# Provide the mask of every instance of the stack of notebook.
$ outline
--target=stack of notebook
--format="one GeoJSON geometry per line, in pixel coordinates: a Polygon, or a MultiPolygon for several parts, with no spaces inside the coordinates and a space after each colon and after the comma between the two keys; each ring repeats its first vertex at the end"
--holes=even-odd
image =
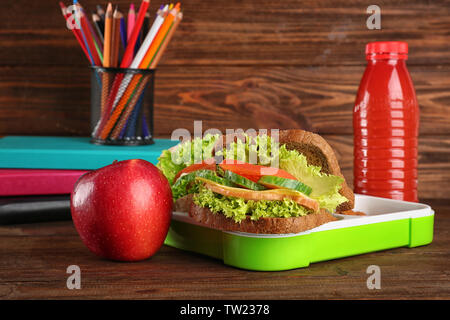
{"type": "Polygon", "coordinates": [[[90,144],[90,138],[78,137],[50,137],[8,136],[0,139],[0,224],[58,220],[66,220],[71,218],[70,211],[70,194],[75,183],[81,175],[89,171],[111,164],[114,160],[143,159],[155,164],[162,150],[167,149],[176,144],[176,141],[161,139],[155,139],[155,144],[143,146],[105,146],[90,144]]]}

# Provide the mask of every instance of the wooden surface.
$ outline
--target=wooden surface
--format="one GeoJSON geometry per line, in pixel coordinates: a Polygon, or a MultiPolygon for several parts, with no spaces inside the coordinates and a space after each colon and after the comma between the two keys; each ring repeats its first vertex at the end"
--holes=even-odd
{"type": "Polygon", "coordinates": [[[412,248],[398,248],[330,261],[312,264],[307,268],[278,272],[253,272],[226,266],[221,261],[165,246],[153,258],[135,263],[118,263],[97,258],[84,246],[70,221],[0,227],[0,299],[44,299],[53,298],[124,299],[450,299],[450,276],[448,269],[450,258],[450,205],[442,201],[426,201],[436,211],[433,243],[427,246],[412,248]],[[70,265],[78,265],[81,270],[81,290],[70,290],[66,288],[67,275],[66,268],[70,265]],[[366,271],[369,265],[379,265],[381,272],[381,290],[369,290],[366,285],[368,275],[366,271]]]}

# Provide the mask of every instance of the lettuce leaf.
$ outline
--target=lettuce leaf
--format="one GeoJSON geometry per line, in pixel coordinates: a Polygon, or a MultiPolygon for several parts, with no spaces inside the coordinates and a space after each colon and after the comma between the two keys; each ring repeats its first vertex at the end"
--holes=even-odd
{"type": "Polygon", "coordinates": [[[248,216],[253,220],[257,220],[262,217],[294,217],[307,215],[310,212],[305,208],[294,201],[288,199],[281,201],[265,201],[267,200],[256,201],[250,200],[246,201],[242,198],[230,197],[225,196],[215,193],[208,189],[201,186],[193,198],[194,203],[202,207],[210,209],[214,213],[221,213],[238,223],[240,222],[248,216]]]}
{"type": "Polygon", "coordinates": [[[181,143],[171,150],[164,150],[158,159],[157,167],[160,169],[171,185],[173,185],[176,174],[183,169],[191,164],[198,163],[204,160],[212,158],[212,154],[215,143],[219,135],[206,134],[204,138],[195,138],[192,140],[181,143]]]}
{"type": "Polygon", "coordinates": [[[265,165],[269,166],[274,164],[277,165],[278,153],[278,145],[271,136],[264,135],[250,136],[246,134],[243,134],[244,140],[238,139],[234,142],[230,143],[227,147],[222,150],[217,152],[217,155],[221,156],[225,159],[229,159],[242,161],[253,164],[265,165]]]}
{"type": "Polygon", "coordinates": [[[158,159],[157,167],[161,170],[164,175],[168,180],[171,185],[173,184],[173,181],[177,173],[186,167],[184,164],[177,164],[172,161],[172,159],[171,152],[168,150],[164,150],[158,159]]]}
{"type": "Polygon", "coordinates": [[[199,186],[203,183],[199,182],[191,182],[181,178],[176,181],[178,182],[171,186],[173,198],[174,201],[188,194],[192,194],[198,192],[199,188],[199,186]]]}
{"type": "Polygon", "coordinates": [[[334,212],[337,206],[349,200],[339,193],[344,179],[338,176],[326,174],[320,172],[321,168],[317,166],[308,165],[306,157],[295,150],[287,150],[284,144],[280,149],[280,169],[284,170],[295,176],[299,180],[312,188],[312,192],[309,196],[319,202],[321,208],[324,208],[331,212],[334,212]]]}

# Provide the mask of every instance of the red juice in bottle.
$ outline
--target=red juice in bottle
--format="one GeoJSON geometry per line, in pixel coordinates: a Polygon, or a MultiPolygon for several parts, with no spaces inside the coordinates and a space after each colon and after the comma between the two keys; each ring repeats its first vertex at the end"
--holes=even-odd
{"type": "Polygon", "coordinates": [[[376,42],[368,43],[366,47],[366,59],[368,63],[360,84],[355,103],[353,115],[354,143],[354,191],[358,193],[408,201],[418,202],[417,187],[417,176],[419,109],[413,84],[406,66],[408,51],[408,43],[392,41],[393,42],[376,42]]]}

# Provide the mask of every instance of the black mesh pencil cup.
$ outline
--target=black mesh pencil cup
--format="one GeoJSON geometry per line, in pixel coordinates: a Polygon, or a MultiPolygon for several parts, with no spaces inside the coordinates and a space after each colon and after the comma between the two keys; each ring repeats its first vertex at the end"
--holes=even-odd
{"type": "Polygon", "coordinates": [[[91,69],[91,121],[92,143],[107,145],[144,145],[153,143],[153,112],[154,90],[154,70],[146,69],[134,69],[106,68],[94,66],[91,69]]]}

